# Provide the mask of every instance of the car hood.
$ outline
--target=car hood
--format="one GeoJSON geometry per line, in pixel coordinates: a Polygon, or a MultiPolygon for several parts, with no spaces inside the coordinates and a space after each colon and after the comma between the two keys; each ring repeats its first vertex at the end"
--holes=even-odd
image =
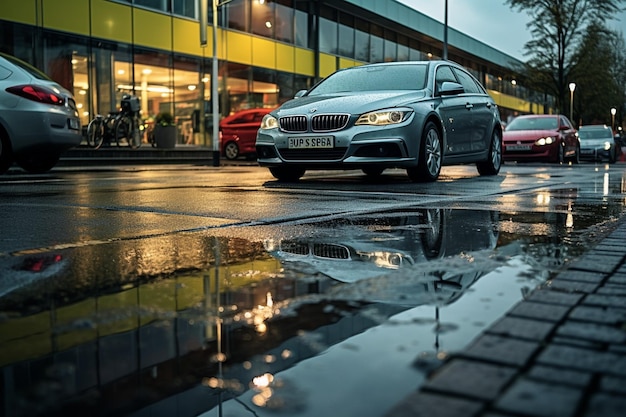
{"type": "Polygon", "coordinates": [[[536,139],[544,137],[553,136],[557,135],[557,132],[554,130],[531,130],[509,131],[505,130],[503,134],[503,141],[512,141],[532,139],[536,139]]]}
{"type": "Polygon", "coordinates": [[[344,113],[349,112],[353,114],[360,114],[379,109],[391,107],[403,107],[426,97],[426,90],[418,91],[387,91],[364,93],[356,95],[351,93],[327,95],[306,96],[291,100],[285,103],[273,113],[279,117],[281,116],[309,113],[314,109],[316,113],[344,113]]]}

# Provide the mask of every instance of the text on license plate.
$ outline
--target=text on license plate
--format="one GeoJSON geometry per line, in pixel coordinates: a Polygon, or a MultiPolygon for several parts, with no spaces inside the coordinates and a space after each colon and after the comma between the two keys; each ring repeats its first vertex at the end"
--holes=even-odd
{"type": "Polygon", "coordinates": [[[511,151],[523,151],[530,150],[532,149],[532,145],[528,144],[529,145],[506,145],[506,150],[511,151]]]}
{"type": "Polygon", "coordinates": [[[288,143],[289,149],[308,149],[329,148],[333,148],[334,144],[334,138],[331,136],[318,136],[314,137],[290,137],[288,143]]]}

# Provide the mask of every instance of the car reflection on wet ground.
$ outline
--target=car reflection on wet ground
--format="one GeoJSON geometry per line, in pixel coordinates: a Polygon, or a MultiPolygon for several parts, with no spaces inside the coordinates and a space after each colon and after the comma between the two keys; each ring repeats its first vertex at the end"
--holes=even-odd
{"type": "Polygon", "coordinates": [[[507,211],[507,196],[500,201],[500,212],[485,210],[482,202],[466,202],[463,208],[423,208],[338,218],[329,222],[214,230],[78,247],[53,254],[26,254],[0,266],[25,274],[21,286],[14,283],[0,290],[0,360],[2,370],[2,408],[7,416],[68,415],[131,416],[161,415],[196,416],[281,414],[292,416],[340,415],[345,416],[382,415],[418,386],[428,372],[438,366],[449,353],[461,349],[536,286],[543,283],[566,262],[579,254],[623,211],[623,201],[609,199],[601,204],[590,204],[575,189],[548,194],[536,193],[537,203],[546,207],[530,212],[507,211]],[[48,268],[21,268],[39,262],[48,268]]]}

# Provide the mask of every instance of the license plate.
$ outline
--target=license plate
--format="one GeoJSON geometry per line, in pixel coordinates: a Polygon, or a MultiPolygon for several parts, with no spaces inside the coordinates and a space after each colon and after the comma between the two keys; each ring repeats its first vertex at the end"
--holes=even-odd
{"type": "Polygon", "coordinates": [[[334,137],[330,136],[317,136],[313,137],[290,137],[288,141],[288,149],[311,149],[330,148],[334,148],[334,137]]]}
{"type": "Polygon", "coordinates": [[[532,149],[532,145],[507,145],[506,148],[506,150],[511,151],[527,151],[532,149]]]}

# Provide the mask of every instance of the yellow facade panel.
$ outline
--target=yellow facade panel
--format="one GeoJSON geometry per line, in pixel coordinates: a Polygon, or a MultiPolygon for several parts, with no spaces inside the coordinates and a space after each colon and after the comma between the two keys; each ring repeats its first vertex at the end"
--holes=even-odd
{"type": "Polygon", "coordinates": [[[361,65],[359,61],[357,61],[350,59],[340,58],[339,61],[339,68],[348,68],[356,66],[361,65]]]}
{"type": "Polygon", "coordinates": [[[276,43],[270,40],[260,38],[256,37],[252,37],[252,64],[255,66],[273,69],[277,68],[276,67],[276,49],[275,47],[276,43]]]}
{"type": "Polygon", "coordinates": [[[295,52],[294,47],[280,43],[276,43],[276,69],[282,71],[291,73],[295,71],[295,64],[294,60],[295,56],[295,52]]]}
{"type": "MultiPolygon", "coordinates": [[[[525,113],[531,112],[531,104],[533,108],[533,113],[538,113],[538,108],[537,110],[538,105],[530,103],[529,101],[524,100],[517,97],[504,94],[494,90],[487,90],[496,103],[500,107],[525,113]]],[[[539,106],[542,111],[544,106],[539,106]]]]}
{"type": "Polygon", "coordinates": [[[201,48],[200,43],[199,24],[196,22],[184,19],[175,18],[173,24],[173,50],[181,53],[202,56],[202,49],[206,49],[205,53],[211,56],[212,35],[211,31],[208,31],[208,48],[201,48]]]}
{"type": "Polygon", "coordinates": [[[14,1],[7,0],[0,8],[0,19],[14,22],[32,25],[38,25],[37,18],[38,14],[36,11],[36,1],[14,1]],[[10,6],[8,6],[9,1],[10,1],[10,6]]]}
{"type": "MultiPolygon", "coordinates": [[[[231,32],[221,32],[226,34],[226,53],[225,57],[228,61],[245,64],[252,65],[252,41],[251,36],[239,33],[231,32]]],[[[219,44],[218,46],[218,52],[220,49],[219,44]]],[[[219,36],[218,40],[222,38],[219,36]]]]}
{"type": "Polygon", "coordinates": [[[91,14],[92,36],[113,41],[118,41],[128,43],[132,43],[132,24],[131,7],[108,1],[100,0],[92,0],[91,5],[91,14]]]}
{"type": "Polygon", "coordinates": [[[172,49],[171,36],[172,31],[171,29],[172,21],[171,17],[163,14],[136,8],[134,11],[134,39],[136,45],[146,46],[166,50],[168,51],[172,49]]]}
{"type": "Polygon", "coordinates": [[[312,51],[299,48],[295,48],[295,71],[297,74],[304,75],[312,77],[315,75],[315,59],[314,52],[312,51]]]}
{"type": "Polygon", "coordinates": [[[319,58],[320,65],[319,72],[320,77],[325,77],[336,71],[337,67],[337,62],[336,64],[337,59],[335,56],[326,54],[320,53],[319,58]]]}
{"type": "Polygon", "coordinates": [[[50,29],[59,30],[89,36],[89,2],[82,0],[43,0],[42,6],[43,26],[50,29]]]}

